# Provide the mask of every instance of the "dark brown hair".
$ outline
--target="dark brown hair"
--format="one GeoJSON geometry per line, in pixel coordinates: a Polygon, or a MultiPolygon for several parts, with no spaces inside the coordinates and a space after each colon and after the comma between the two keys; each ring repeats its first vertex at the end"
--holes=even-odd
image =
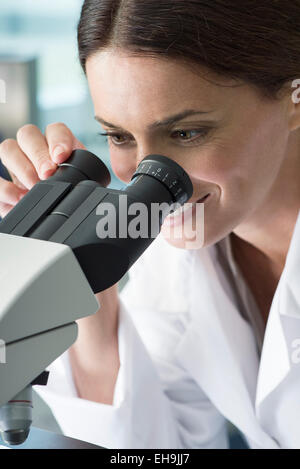
{"type": "Polygon", "coordinates": [[[133,54],[180,59],[203,67],[222,76],[242,81],[255,86],[262,95],[268,98],[275,99],[278,93],[289,81],[300,77],[300,0],[84,0],[78,27],[78,46],[80,63],[84,71],[88,57],[102,49],[112,46],[126,50],[133,54]]]}

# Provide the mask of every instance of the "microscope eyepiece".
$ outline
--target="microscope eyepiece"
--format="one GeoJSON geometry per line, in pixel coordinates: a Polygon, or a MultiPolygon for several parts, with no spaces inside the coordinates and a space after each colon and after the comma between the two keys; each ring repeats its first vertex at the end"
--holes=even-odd
{"type": "Polygon", "coordinates": [[[145,176],[156,179],[162,185],[167,188],[171,195],[174,203],[176,202],[182,204],[186,202],[192,195],[193,191],[193,187],[190,178],[183,168],[174,161],[167,157],[162,155],[155,155],[147,155],[140,163],[137,169],[132,177],[132,181],[128,187],[134,188],[138,191],[143,190],[143,187],[146,183],[146,178],[145,176]],[[137,188],[136,183],[139,183],[137,188]]]}
{"type": "MultiPolygon", "coordinates": [[[[182,167],[174,161],[166,156],[153,154],[145,157],[140,163],[133,175],[130,183],[125,189],[128,194],[129,192],[139,194],[140,197],[153,189],[153,182],[150,178],[154,179],[166,188],[170,193],[174,202],[183,204],[191,197],[193,190],[192,184],[189,177],[182,167]]],[[[75,185],[82,181],[90,180],[99,184],[103,187],[107,187],[111,182],[110,172],[102,160],[92,153],[86,150],[75,149],[67,161],[60,164],[54,175],[46,180],[62,181],[69,182],[75,185]]]]}
{"type": "Polygon", "coordinates": [[[108,169],[101,159],[89,151],[76,148],[65,162],[61,163],[53,176],[47,179],[52,180],[69,182],[74,185],[84,180],[89,180],[94,181],[104,187],[108,186],[111,180],[110,173],[108,169]]]}

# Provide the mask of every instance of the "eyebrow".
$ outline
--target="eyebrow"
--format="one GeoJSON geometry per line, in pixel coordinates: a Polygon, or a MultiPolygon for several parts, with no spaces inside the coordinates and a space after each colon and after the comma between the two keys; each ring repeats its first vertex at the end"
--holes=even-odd
{"type": "MultiPolygon", "coordinates": [[[[215,111],[212,110],[208,111],[202,111],[190,109],[187,109],[177,114],[170,116],[163,120],[159,121],[157,121],[149,125],[149,130],[155,129],[160,127],[169,126],[177,122],[182,120],[187,117],[191,116],[200,115],[204,115],[215,111]]],[[[120,129],[120,127],[115,126],[115,125],[104,120],[100,117],[99,116],[95,116],[96,121],[108,127],[116,129],[120,129]]]]}

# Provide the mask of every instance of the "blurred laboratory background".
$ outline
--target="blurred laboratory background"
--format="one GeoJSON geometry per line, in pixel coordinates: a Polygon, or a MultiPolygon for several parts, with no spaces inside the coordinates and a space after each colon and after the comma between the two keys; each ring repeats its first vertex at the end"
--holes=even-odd
{"type": "MultiPolygon", "coordinates": [[[[47,125],[54,122],[64,122],[87,148],[99,156],[109,166],[109,154],[105,138],[98,135],[101,126],[94,120],[93,106],[89,94],[86,79],[79,62],[76,39],[76,30],[83,0],[20,0],[0,0],[0,81],[2,86],[0,90],[0,142],[7,138],[15,138],[17,130],[23,125],[29,123],[35,124],[44,132],[47,125]]],[[[124,185],[114,175],[109,167],[112,179],[111,187],[118,188],[124,185]]]]}

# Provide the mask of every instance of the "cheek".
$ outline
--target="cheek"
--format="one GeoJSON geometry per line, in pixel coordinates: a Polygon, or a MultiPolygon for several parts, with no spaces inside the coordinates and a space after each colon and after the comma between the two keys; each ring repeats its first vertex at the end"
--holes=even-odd
{"type": "Polygon", "coordinates": [[[273,122],[269,119],[259,125],[258,124],[249,129],[248,133],[245,131],[235,138],[233,146],[231,143],[231,166],[228,173],[230,180],[234,185],[232,189],[238,195],[244,195],[253,201],[258,200],[265,195],[272,185],[278,174],[284,157],[287,139],[284,128],[277,121],[273,122]]]}
{"type": "Polygon", "coordinates": [[[216,145],[203,149],[194,157],[190,159],[190,163],[186,169],[189,174],[193,176],[193,178],[197,184],[205,185],[205,183],[209,183],[222,187],[234,178],[238,171],[235,163],[236,155],[231,149],[229,144],[227,145],[224,144],[216,145]]]}
{"type": "Polygon", "coordinates": [[[215,143],[211,147],[201,150],[201,157],[199,154],[193,159],[189,169],[199,193],[205,187],[210,186],[215,189],[215,193],[221,205],[225,206],[239,201],[243,206],[249,197],[249,193],[257,182],[257,162],[254,161],[253,156],[257,155],[253,143],[244,139],[223,139],[215,143]]]}

